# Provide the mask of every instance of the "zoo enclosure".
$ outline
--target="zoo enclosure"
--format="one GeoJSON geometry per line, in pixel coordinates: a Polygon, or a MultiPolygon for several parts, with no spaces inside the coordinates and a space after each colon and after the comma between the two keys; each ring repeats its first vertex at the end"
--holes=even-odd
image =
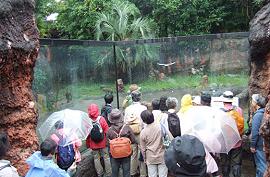
{"type": "MultiPolygon", "coordinates": [[[[113,92],[115,96],[114,106],[120,106],[130,83],[137,83],[142,89],[144,100],[150,101],[164,94],[170,96],[176,96],[179,100],[184,93],[198,94],[203,90],[217,90],[221,91],[228,88],[233,88],[236,93],[239,93],[243,88],[247,87],[247,80],[249,72],[249,48],[248,37],[249,33],[245,32],[239,33],[231,33],[191,36],[151,39],[128,41],[94,41],[72,40],[44,39],[40,40],[41,49],[34,70],[34,76],[33,89],[38,105],[40,116],[45,115],[50,112],[65,108],[79,109],[85,111],[87,110],[87,105],[91,103],[97,103],[100,107],[103,103],[103,97],[106,92],[113,92]],[[118,88],[115,84],[118,79],[122,79],[124,92],[119,92],[123,88],[118,88]],[[202,83],[202,75],[207,75],[209,80],[207,84],[202,83]]],[[[117,81],[121,84],[121,80],[117,81]]]]}

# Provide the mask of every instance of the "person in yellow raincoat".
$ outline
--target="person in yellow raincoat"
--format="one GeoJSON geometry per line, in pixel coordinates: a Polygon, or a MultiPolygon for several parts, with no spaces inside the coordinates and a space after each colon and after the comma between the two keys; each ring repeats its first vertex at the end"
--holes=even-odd
{"type": "Polygon", "coordinates": [[[182,97],[181,102],[181,108],[179,112],[178,111],[178,116],[180,117],[193,106],[192,103],[192,96],[190,94],[186,94],[182,97]]]}

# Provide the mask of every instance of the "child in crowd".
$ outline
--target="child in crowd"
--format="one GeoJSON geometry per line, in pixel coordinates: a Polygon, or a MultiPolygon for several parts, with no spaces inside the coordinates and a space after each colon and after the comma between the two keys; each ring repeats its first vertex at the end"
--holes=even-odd
{"type": "Polygon", "coordinates": [[[101,112],[101,116],[104,117],[108,125],[110,126],[110,121],[109,123],[108,116],[111,111],[112,111],[112,107],[111,103],[113,102],[113,97],[112,93],[107,93],[107,95],[106,93],[104,97],[105,105],[102,107],[101,112]]]}
{"type": "Polygon", "coordinates": [[[17,172],[16,168],[15,168],[11,165],[10,161],[6,160],[4,160],[4,158],[8,150],[10,145],[9,142],[8,137],[6,133],[1,132],[0,135],[0,159],[1,157],[0,164],[0,177],[19,177],[19,176],[17,172]]]}
{"type": "Polygon", "coordinates": [[[106,135],[109,128],[109,127],[104,117],[100,116],[99,109],[97,105],[95,104],[90,104],[88,108],[88,114],[89,116],[92,121],[93,127],[86,141],[86,146],[91,149],[92,149],[92,154],[94,158],[94,164],[98,177],[103,177],[103,176],[107,177],[111,176],[111,169],[110,160],[109,156],[108,149],[106,146],[106,135]],[[103,157],[105,170],[104,170],[102,165],[101,162],[101,157],[103,157]]]}
{"type": "Polygon", "coordinates": [[[79,149],[81,147],[82,143],[83,142],[79,139],[74,135],[73,135],[72,139],[74,140],[72,144],[65,146],[64,147],[61,143],[65,142],[66,134],[65,136],[64,129],[64,123],[60,120],[56,122],[54,126],[56,130],[56,132],[55,133],[51,135],[51,138],[57,145],[56,157],[58,166],[62,169],[67,171],[70,168],[71,171],[71,168],[74,174],[76,170],[76,166],[81,160],[81,155],[79,149]],[[57,152],[61,150],[63,151],[59,152],[57,152]],[[68,158],[66,157],[69,156],[68,158]]]}
{"type": "Polygon", "coordinates": [[[53,156],[54,156],[57,145],[53,140],[49,139],[48,139],[41,143],[40,147],[40,151],[38,151],[31,155],[26,161],[26,163],[30,166],[30,170],[28,172],[25,177],[69,177],[69,176],[67,172],[59,168],[53,161],[53,156]]]}

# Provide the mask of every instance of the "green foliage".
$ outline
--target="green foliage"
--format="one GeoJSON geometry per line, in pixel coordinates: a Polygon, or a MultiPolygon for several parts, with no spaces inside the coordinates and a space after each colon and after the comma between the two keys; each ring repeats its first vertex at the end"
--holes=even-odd
{"type": "MultiPolygon", "coordinates": [[[[153,21],[145,18],[142,18],[138,8],[133,4],[127,1],[122,2],[120,1],[115,1],[110,12],[106,13],[97,13],[96,30],[96,36],[97,40],[104,39],[102,40],[123,41],[132,39],[149,38],[154,36],[152,29],[154,25],[153,21]]],[[[128,72],[129,77],[129,81],[132,82],[131,73],[131,68],[135,67],[139,63],[140,63],[145,57],[146,61],[151,61],[153,58],[149,50],[147,50],[147,46],[142,45],[138,46],[122,46],[116,48],[117,59],[117,63],[121,72],[128,72]]],[[[112,53],[109,55],[101,56],[99,62],[102,66],[103,62],[112,63],[112,53]]]]}
{"type": "Polygon", "coordinates": [[[153,10],[150,16],[153,17],[158,24],[159,28],[159,36],[173,36],[193,34],[201,34],[210,33],[214,26],[219,25],[222,21],[227,12],[225,12],[223,6],[219,6],[218,1],[212,0],[150,0],[153,10]]]}
{"type": "MultiPolygon", "coordinates": [[[[170,77],[164,80],[155,80],[151,78],[137,83],[143,88],[143,92],[152,92],[165,90],[180,89],[184,88],[187,89],[200,89],[200,84],[202,77],[198,75],[183,76],[178,74],[170,77]]],[[[76,91],[77,95],[76,99],[85,99],[92,95],[94,97],[103,95],[104,93],[100,88],[100,84],[90,83],[80,83],[64,88],[60,91],[59,100],[65,99],[65,90],[67,89],[76,91]]],[[[211,75],[207,78],[209,78],[209,84],[215,83],[220,87],[246,87],[249,79],[247,75],[243,74],[233,76],[223,75],[211,75]]],[[[105,87],[114,90],[115,86],[114,83],[108,83],[103,85],[105,87]]],[[[129,85],[125,85],[125,90],[128,90],[129,85]]]]}
{"type": "Polygon", "coordinates": [[[262,5],[264,0],[193,0],[129,0],[132,2],[136,4],[136,5],[144,15],[154,19],[154,21],[158,23],[158,33],[160,37],[173,36],[194,34],[217,33],[224,32],[247,31],[249,30],[249,22],[262,5]]]}
{"type": "Polygon", "coordinates": [[[94,39],[94,32],[95,28],[94,27],[96,20],[96,12],[104,12],[111,8],[111,0],[86,0],[82,1],[74,0],[63,0],[59,1],[51,0],[39,0],[37,3],[37,16],[36,14],[39,29],[42,37],[58,37],[74,39],[94,39]],[[56,21],[52,22],[47,22],[45,17],[53,13],[60,13],[56,21]],[[51,33],[56,33],[56,36],[51,33]]]}
{"type": "Polygon", "coordinates": [[[97,40],[104,39],[106,40],[119,41],[134,39],[145,38],[153,37],[151,28],[153,24],[153,22],[147,19],[142,18],[138,8],[133,4],[127,1],[122,2],[120,1],[115,1],[110,12],[106,13],[102,12],[97,14],[96,29],[96,36],[97,40]]]}
{"type": "Polygon", "coordinates": [[[263,3],[261,0],[226,0],[228,1],[223,0],[219,2],[221,3],[220,4],[224,6],[224,11],[228,12],[227,13],[223,20],[223,21],[219,28],[216,28],[217,32],[230,32],[245,31],[249,31],[249,24],[250,20],[254,17],[255,13],[262,7],[263,3]]]}
{"type": "Polygon", "coordinates": [[[265,4],[266,0],[176,0],[129,0],[130,4],[127,0],[61,0],[60,2],[53,0],[39,0],[37,3],[37,21],[42,37],[50,37],[55,36],[51,33],[56,32],[61,38],[84,39],[95,39],[95,32],[99,39],[106,40],[124,40],[137,38],[141,38],[140,31],[142,29],[147,32],[148,28],[153,29],[155,33],[160,37],[174,36],[194,34],[216,33],[225,32],[248,31],[249,27],[249,22],[260,8],[265,4]],[[55,12],[60,13],[56,22],[46,22],[45,17],[55,12]],[[119,4],[129,4],[127,7],[123,5],[121,11],[115,11],[112,13],[114,7],[119,4]],[[104,31],[100,33],[94,30],[98,21],[101,27],[104,31]],[[117,24],[117,20],[113,19],[116,15],[120,16],[123,23],[117,24]],[[135,33],[136,30],[138,35],[133,34],[132,38],[128,38],[130,32],[135,33]],[[126,30],[125,25],[129,26],[130,22],[135,24],[126,30]],[[149,23],[144,28],[141,24],[149,23]],[[105,24],[106,20],[113,23],[105,24]],[[120,33],[112,33],[112,31],[117,31],[120,33]],[[149,25],[156,23],[156,26],[149,25]],[[137,28],[141,25],[141,29],[137,28]],[[137,19],[137,21],[130,20],[137,19]]]}
{"type": "Polygon", "coordinates": [[[46,21],[46,17],[53,13],[58,12],[59,4],[54,0],[39,0],[37,1],[36,2],[36,15],[37,25],[40,33],[40,37],[50,37],[50,34],[49,34],[51,30],[56,28],[56,22],[50,22],[46,21]]]}
{"type": "Polygon", "coordinates": [[[94,32],[95,28],[94,27],[96,20],[96,13],[102,11],[106,11],[111,8],[110,7],[110,0],[87,0],[83,1],[73,0],[66,0],[60,10],[57,25],[58,30],[62,32],[62,36],[65,38],[76,39],[93,39],[94,37],[94,32]]]}

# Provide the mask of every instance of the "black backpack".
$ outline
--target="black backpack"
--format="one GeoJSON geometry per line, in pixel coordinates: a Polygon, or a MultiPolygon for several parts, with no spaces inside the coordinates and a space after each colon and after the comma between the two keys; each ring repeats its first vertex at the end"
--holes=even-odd
{"type": "Polygon", "coordinates": [[[56,134],[59,139],[59,144],[61,144],[57,146],[57,155],[56,157],[57,161],[57,165],[62,169],[66,170],[72,165],[75,160],[75,151],[73,145],[74,144],[70,144],[65,146],[60,146],[64,144],[65,144],[65,138],[57,133],[56,134]]]}
{"type": "Polygon", "coordinates": [[[167,121],[168,121],[169,130],[171,133],[173,137],[181,136],[180,120],[177,114],[175,113],[169,113],[168,111],[168,117],[167,121]]]}
{"type": "Polygon", "coordinates": [[[110,113],[112,109],[112,106],[107,104],[104,106],[103,107],[101,110],[101,116],[104,117],[108,125],[110,126],[110,121],[108,120],[108,116],[110,113]]]}
{"type": "Polygon", "coordinates": [[[96,121],[91,122],[93,123],[93,127],[90,133],[90,136],[91,140],[95,142],[96,143],[97,143],[101,142],[104,138],[104,133],[102,128],[99,122],[101,117],[99,116],[96,121]]]}

